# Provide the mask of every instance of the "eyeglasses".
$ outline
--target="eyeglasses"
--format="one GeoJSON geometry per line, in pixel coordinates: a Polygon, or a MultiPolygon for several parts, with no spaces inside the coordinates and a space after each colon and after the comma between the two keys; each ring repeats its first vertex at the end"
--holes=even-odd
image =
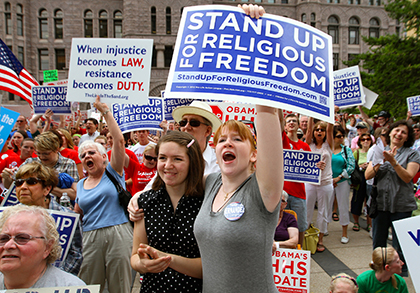
{"type": "Polygon", "coordinates": [[[362,141],[360,142],[371,141],[371,139],[369,138],[365,138],[360,140],[362,141]]]}
{"type": "Polygon", "coordinates": [[[290,119],[286,121],[287,125],[289,123],[297,123],[297,120],[295,119],[290,119]]]}
{"type": "Polygon", "coordinates": [[[335,138],[339,138],[340,139],[344,137],[343,135],[336,135],[335,138]]]}
{"type": "Polygon", "coordinates": [[[6,234],[0,234],[0,244],[1,248],[3,246],[11,240],[9,239],[13,239],[15,243],[19,245],[23,245],[27,244],[30,240],[37,239],[45,239],[45,237],[43,236],[38,236],[40,237],[30,235],[25,233],[20,233],[14,236],[13,236],[6,234]]]}
{"type": "Polygon", "coordinates": [[[185,119],[180,121],[179,120],[179,125],[182,127],[184,127],[189,123],[191,127],[198,127],[202,124],[209,126],[209,125],[205,123],[198,120],[193,119],[189,120],[185,119]]]}
{"type": "Polygon", "coordinates": [[[49,156],[52,152],[53,151],[46,152],[44,153],[36,151],[34,152],[38,155],[36,156],[49,156]]]}
{"type": "Polygon", "coordinates": [[[325,132],[326,130],[322,128],[318,128],[313,131],[317,132],[325,132]]]}
{"type": "Polygon", "coordinates": [[[156,161],[157,161],[157,157],[150,156],[148,155],[144,155],[144,158],[149,161],[153,161],[151,160],[156,161]]]}
{"type": "Polygon", "coordinates": [[[97,151],[95,150],[90,150],[92,151],[88,151],[84,153],[81,155],[80,156],[81,159],[84,159],[87,155],[91,156],[95,155],[97,151]]]}
{"type": "Polygon", "coordinates": [[[28,177],[30,178],[22,179],[16,179],[15,182],[15,186],[18,187],[22,186],[25,181],[28,185],[32,186],[35,185],[40,182],[43,182],[44,180],[33,177],[28,177]]]}

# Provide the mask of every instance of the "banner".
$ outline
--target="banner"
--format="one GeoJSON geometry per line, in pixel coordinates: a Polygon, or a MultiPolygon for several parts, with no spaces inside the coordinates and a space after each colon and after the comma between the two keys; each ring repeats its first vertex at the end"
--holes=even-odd
{"type": "Polygon", "coordinates": [[[408,111],[411,111],[412,115],[412,116],[416,116],[420,115],[420,96],[413,96],[407,98],[407,105],[408,111]]]}
{"type": "Polygon", "coordinates": [[[114,117],[123,133],[129,132],[137,130],[162,130],[159,125],[164,119],[164,115],[163,102],[162,98],[150,97],[147,105],[141,105],[113,104],[112,108],[114,117]]]}
{"type": "Polygon", "coordinates": [[[81,286],[59,287],[37,288],[35,289],[31,288],[30,290],[26,289],[18,289],[4,290],[0,290],[0,293],[99,293],[100,291],[100,285],[87,285],[85,286],[81,286]]]}
{"type": "Polygon", "coordinates": [[[55,114],[71,114],[71,102],[66,101],[67,91],[67,86],[63,85],[64,86],[36,86],[32,87],[32,95],[34,111],[35,114],[44,114],[47,109],[51,109],[55,114]]]}
{"type": "Polygon", "coordinates": [[[120,39],[98,38],[73,38],[72,44],[68,83],[68,101],[73,101],[94,102],[98,94],[101,98],[101,102],[109,104],[117,103],[146,105],[148,100],[150,79],[152,51],[153,40],[141,39],[120,39]]]}
{"type": "Polygon", "coordinates": [[[334,104],[340,108],[345,107],[350,107],[358,105],[363,105],[365,102],[365,95],[363,89],[362,82],[358,66],[352,66],[354,67],[345,68],[340,70],[334,71],[334,104]]]}
{"type": "Polygon", "coordinates": [[[279,248],[272,254],[274,282],[279,292],[308,293],[310,292],[310,267],[311,255],[310,251],[291,249],[286,249],[279,248]]]}
{"type": "Polygon", "coordinates": [[[245,15],[242,9],[226,6],[211,5],[203,6],[186,7],[183,12],[165,92],[167,98],[219,99],[265,105],[290,110],[333,123],[334,119],[333,106],[332,61],[332,41],[331,36],[310,26],[289,18],[266,14],[257,20],[245,15]]]}
{"type": "Polygon", "coordinates": [[[310,183],[318,185],[320,184],[321,171],[316,165],[321,159],[321,155],[316,153],[306,151],[283,149],[284,157],[284,180],[289,181],[295,182],[310,183]]]}
{"type": "Polygon", "coordinates": [[[0,150],[2,149],[16,122],[20,114],[17,112],[8,109],[3,107],[0,107],[0,150]]]}

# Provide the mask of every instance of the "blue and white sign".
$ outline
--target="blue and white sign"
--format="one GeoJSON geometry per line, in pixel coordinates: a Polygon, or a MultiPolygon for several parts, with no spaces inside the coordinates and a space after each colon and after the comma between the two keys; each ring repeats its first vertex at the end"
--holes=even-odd
{"type": "Polygon", "coordinates": [[[335,71],[333,72],[334,80],[334,101],[335,105],[341,108],[345,108],[354,106],[359,105],[363,105],[365,102],[365,94],[364,94],[362,82],[358,66],[351,67],[335,71]]]}
{"type": "Polygon", "coordinates": [[[180,106],[187,106],[191,104],[191,103],[194,99],[173,98],[165,98],[164,106],[165,116],[165,120],[169,121],[173,121],[172,113],[174,109],[180,106]]]}
{"type": "Polygon", "coordinates": [[[150,97],[147,105],[139,105],[117,104],[113,104],[112,108],[114,117],[123,133],[129,132],[137,130],[162,130],[159,125],[164,119],[163,99],[159,98],[150,97]]]}
{"type": "Polygon", "coordinates": [[[321,159],[321,155],[316,153],[305,151],[284,149],[284,180],[295,182],[310,183],[318,185],[320,184],[321,171],[316,165],[321,159]]]}
{"type": "Polygon", "coordinates": [[[3,207],[13,206],[20,203],[17,197],[16,192],[16,188],[14,180],[6,192],[3,192],[2,196],[4,197],[3,201],[1,202],[0,206],[3,207]]]}
{"type": "Polygon", "coordinates": [[[25,289],[2,290],[0,290],[0,293],[99,293],[100,291],[100,285],[87,285],[83,286],[79,286],[59,287],[51,287],[45,288],[29,289],[31,290],[25,289]]]}
{"type": "Polygon", "coordinates": [[[407,103],[408,111],[411,111],[412,115],[412,116],[416,116],[420,115],[420,96],[413,96],[407,98],[407,103]]]}
{"type": "Polygon", "coordinates": [[[147,104],[149,92],[153,40],[149,39],[120,39],[98,38],[72,38],[72,44],[68,83],[68,101],[91,102],[95,101],[97,94],[101,95],[101,102],[109,104],[117,103],[126,104],[134,104],[143,105],[147,104]]]}
{"type": "Polygon", "coordinates": [[[12,130],[14,125],[15,125],[16,121],[20,114],[17,112],[8,109],[3,107],[0,107],[0,151],[3,147],[3,146],[12,130]]]}
{"type": "Polygon", "coordinates": [[[306,24],[288,18],[267,14],[257,20],[245,15],[242,9],[228,6],[210,5],[184,8],[166,88],[166,98],[201,98],[226,100],[264,105],[287,109],[333,123],[332,48],[331,36],[306,24]]]}
{"type": "Polygon", "coordinates": [[[33,86],[32,89],[32,96],[34,112],[36,114],[44,114],[47,109],[51,109],[55,114],[71,114],[71,102],[66,101],[67,91],[67,86],[33,86]]]}

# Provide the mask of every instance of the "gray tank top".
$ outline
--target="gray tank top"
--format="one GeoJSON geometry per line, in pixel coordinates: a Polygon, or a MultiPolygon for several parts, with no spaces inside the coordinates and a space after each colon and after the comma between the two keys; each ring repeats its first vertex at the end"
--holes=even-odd
{"type": "Polygon", "coordinates": [[[251,175],[248,179],[235,193],[224,208],[218,212],[212,212],[213,201],[222,184],[221,173],[214,173],[207,176],[204,201],[195,222],[194,231],[199,247],[202,259],[203,273],[203,293],[213,292],[217,293],[224,292],[232,293],[237,292],[253,292],[265,292],[274,293],[278,292],[274,283],[272,264],[272,246],[275,230],[279,215],[280,205],[279,203],[274,212],[267,211],[262,200],[255,174],[251,175]],[[244,207],[244,214],[237,220],[231,221],[226,218],[224,213],[231,202],[240,202],[244,207]]]}

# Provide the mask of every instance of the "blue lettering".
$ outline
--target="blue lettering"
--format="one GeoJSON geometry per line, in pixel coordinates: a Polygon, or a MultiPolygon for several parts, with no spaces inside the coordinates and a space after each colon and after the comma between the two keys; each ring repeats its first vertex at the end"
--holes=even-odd
{"type": "Polygon", "coordinates": [[[412,238],[417,245],[420,246],[420,229],[418,229],[417,232],[417,237],[415,236],[414,235],[411,231],[408,231],[408,233],[412,238]]]}

